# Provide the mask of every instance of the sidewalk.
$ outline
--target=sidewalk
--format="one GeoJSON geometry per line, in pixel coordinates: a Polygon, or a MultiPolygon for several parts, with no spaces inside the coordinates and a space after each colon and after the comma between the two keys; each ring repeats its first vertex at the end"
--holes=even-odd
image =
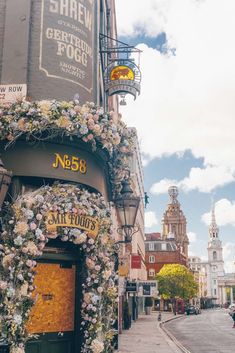
{"type": "MultiPolygon", "coordinates": [[[[137,321],[133,323],[129,330],[124,330],[122,334],[119,335],[119,348],[118,353],[182,353],[179,349],[170,339],[163,331],[159,326],[159,322],[157,320],[157,313],[154,312],[150,315],[140,315],[137,321]]],[[[163,312],[162,315],[162,322],[175,317],[180,316],[178,315],[176,316],[171,313],[163,312]]]]}

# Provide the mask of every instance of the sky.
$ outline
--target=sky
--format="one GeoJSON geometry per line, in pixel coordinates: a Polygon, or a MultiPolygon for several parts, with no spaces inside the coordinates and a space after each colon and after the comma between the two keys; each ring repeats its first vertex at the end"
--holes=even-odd
{"type": "Polygon", "coordinates": [[[216,220],[220,231],[219,236],[223,244],[223,253],[226,272],[235,272],[235,100],[235,47],[234,43],[235,23],[234,19],[235,7],[235,0],[147,0],[143,1],[131,0],[116,0],[118,38],[126,43],[137,46],[141,50],[140,67],[142,76],[141,85],[141,93],[135,101],[131,95],[126,96],[127,105],[121,107],[122,116],[127,125],[136,127],[140,143],[144,169],[145,189],[150,197],[145,219],[146,232],[161,232],[161,220],[169,199],[167,190],[170,185],[176,185],[179,189],[178,199],[187,220],[187,231],[190,241],[189,254],[199,256],[205,261],[207,257],[207,244],[209,239],[208,226],[210,222],[210,211],[214,199],[216,220]]]}

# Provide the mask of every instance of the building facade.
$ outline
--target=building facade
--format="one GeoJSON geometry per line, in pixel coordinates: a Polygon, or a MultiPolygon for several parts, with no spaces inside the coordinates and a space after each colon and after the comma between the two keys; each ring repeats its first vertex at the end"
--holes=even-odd
{"type": "MultiPolygon", "coordinates": [[[[211,212],[211,222],[209,228],[209,238],[207,250],[208,258],[206,262],[201,261],[200,257],[190,257],[189,265],[192,271],[199,274],[199,277],[206,278],[206,290],[199,292],[199,295],[202,295],[202,301],[207,301],[209,306],[214,305],[223,305],[227,301],[226,290],[222,285],[223,279],[225,276],[223,256],[223,251],[222,242],[219,237],[219,228],[216,222],[215,215],[214,206],[211,212]]],[[[204,281],[203,279],[200,280],[204,281]]]]}
{"type": "Polygon", "coordinates": [[[161,234],[159,233],[151,233],[149,234],[145,234],[146,238],[145,245],[145,251],[146,267],[148,279],[155,279],[156,275],[161,269],[165,264],[180,264],[186,266],[186,260],[184,255],[180,251],[176,243],[174,238],[162,239],[161,234]]]}
{"type": "MultiPolygon", "coordinates": [[[[112,244],[119,239],[116,231],[119,226],[115,208],[110,211],[108,206],[114,199],[123,177],[123,171],[126,167],[128,179],[133,172],[133,184],[136,195],[143,195],[143,179],[137,147],[134,153],[138,170],[130,170],[127,164],[129,155],[127,139],[133,135],[122,123],[118,114],[118,95],[108,96],[104,82],[104,69],[109,60],[108,53],[101,49],[99,35],[116,38],[115,0],[76,0],[72,1],[52,0],[17,0],[0,0],[0,99],[2,120],[0,149],[4,166],[13,173],[8,195],[9,207],[13,215],[10,224],[6,220],[2,225],[5,235],[1,239],[1,250],[3,254],[0,265],[3,274],[1,285],[5,288],[1,295],[2,310],[0,319],[4,325],[4,335],[17,351],[36,352],[65,351],[78,352],[91,349],[96,344],[104,351],[112,351],[112,338],[99,333],[95,326],[114,328],[116,305],[117,284],[114,272],[115,255],[112,244]],[[105,295],[109,296],[110,306],[100,316],[99,301],[105,295]],[[7,317],[8,308],[4,296],[12,294],[12,318],[7,317]],[[38,334],[40,339],[26,344],[26,324],[29,333],[38,334]],[[30,311],[29,299],[31,295],[39,298],[34,308],[30,311]],[[112,218],[116,224],[112,234],[109,225],[112,218]],[[93,305],[93,316],[91,321],[89,312],[88,305],[93,305]],[[12,274],[7,270],[12,263],[12,274]],[[11,249],[7,249],[10,241],[11,249]]],[[[130,275],[136,277],[144,276],[143,207],[142,202],[138,217],[139,231],[137,240],[133,240],[133,251],[142,258],[140,271],[130,275]]]]}

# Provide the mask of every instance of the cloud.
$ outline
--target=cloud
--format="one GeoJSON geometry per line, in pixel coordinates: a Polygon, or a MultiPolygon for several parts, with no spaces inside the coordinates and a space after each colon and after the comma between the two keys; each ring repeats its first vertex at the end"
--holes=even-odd
{"type": "Polygon", "coordinates": [[[234,172],[229,168],[222,166],[208,166],[204,168],[192,168],[190,171],[189,176],[179,181],[167,179],[165,178],[156,183],[153,184],[150,190],[151,193],[155,194],[159,194],[166,193],[170,185],[175,185],[185,192],[193,190],[197,190],[205,193],[209,193],[217,187],[221,187],[231,182],[234,182],[235,180],[234,172]]]}
{"type": "Polygon", "coordinates": [[[158,221],[156,216],[154,212],[152,211],[147,211],[149,212],[145,212],[145,228],[150,228],[156,225],[158,225],[158,221]]]}
{"type": "MultiPolygon", "coordinates": [[[[117,21],[119,34],[134,36],[138,34],[155,37],[162,32],[166,34],[168,53],[164,55],[157,50],[140,43],[137,47],[142,50],[141,59],[142,82],[140,95],[134,102],[132,97],[127,98],[127,106],[122,108],[123,117],[129,126],[136,126],[141,142],[141,150],[149,159],[181,152],[190,149],[196,158],[204,157],[205,167],[223,166],[225,171],[229,174],[229,170],[234,171],[235,140],[234,136],[235,122],[234,118],[235,108],[234,92],[235,88],[235,46],[231,45],[235,28],[234,14],[235,10],[235,0],[227,0],[226,5],[219,0],[196,1],[192,0],[148,0],[144,1],[128,0],[117,0],[116,5],[118,17],[117,21]],[[175,48],[175,55],[170,51],[175,48]]],[[[225,180],[230,180],[234,177],[230,175],[224,175],[225,180]]],[[[207,188],[211,188],[212,180],[207,188]]]]}
{"type": "MultiPolygon", "coordinates": [[[[223,226],[230,225],[235,226],[235,201],[230,201],[227,199],[221,199],[215,203],[215,212],[216,222],[219,226],[223,226]]],[[[211,212],[209,211],[208,213],[204,213],[201,217],[202,221],[208,226],[210,224],[211,220],[211,212]]]]}
{"type": "Polygon", "coordinates": [[[189,243],[195,243],[197,239],[197,237],[196,233],[192,232],[188,232],[187,234],[189,239],[189,243]]]}
{"type": "Polygon", "coordinates": [[[172,180],[164,178],[160,182],[153,184],[151,188],[150,187],[150,192],[153,194],[163,194],[168,192],[168,188],[173,185],[177,185],[178,183],[174,180],[172,180]]]}
{"type": "Polygon", "coordinates": [[[234,263],[235,265],[235,243],[231,242],[227,242],[223,247],[223,255],[225,271],[228,272],[234,272],[235,268],[234,263]]]}

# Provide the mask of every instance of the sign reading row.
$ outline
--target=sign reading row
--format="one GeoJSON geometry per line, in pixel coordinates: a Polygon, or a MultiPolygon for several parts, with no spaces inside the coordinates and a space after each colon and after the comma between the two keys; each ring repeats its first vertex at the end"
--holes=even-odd
{"type": "Polygon", "coordinates": [[[25,84],[11,84],[9,85],[0,85],[0,103],[9,103],[14,102],[17,100],[21,100],[25,98],[27,93],[27,85],[25,84]]]}

